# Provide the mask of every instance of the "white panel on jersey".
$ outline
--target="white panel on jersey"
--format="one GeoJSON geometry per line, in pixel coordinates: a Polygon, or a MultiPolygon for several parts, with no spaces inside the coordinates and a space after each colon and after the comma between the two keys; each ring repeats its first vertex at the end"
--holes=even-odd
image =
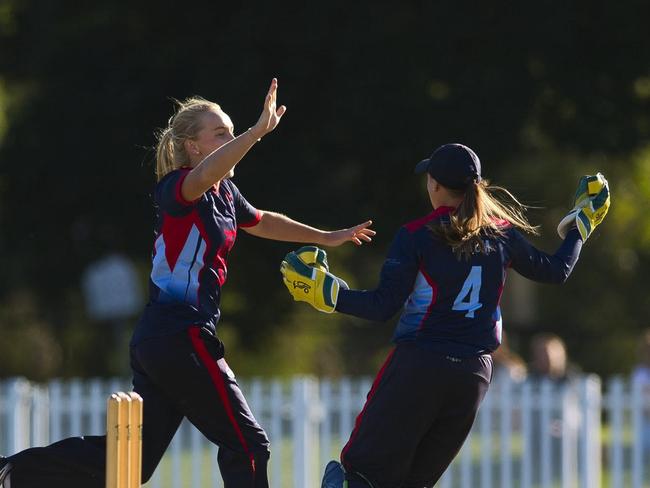
{"type": "Polygon", "coordinates": [[[177,300],[198,305],[198,290],[199,286],[198,275],[204,264],[204,255],[207,245],[200,235],[198,228],[193,225],[172,271],[166,258],[164,237],[161,233],[155,243],[156,253],[153,260],[153,267],[151,275],[152,281],[166,294],[177,300]]]}
{"type": "Polygon", "coordinates": [[[433,298],[433,289],[421,272],[418,272],[414,285],[414,289],[406,301],[400,322],[413,326],[419,326],[431,303],[433,298]]]}

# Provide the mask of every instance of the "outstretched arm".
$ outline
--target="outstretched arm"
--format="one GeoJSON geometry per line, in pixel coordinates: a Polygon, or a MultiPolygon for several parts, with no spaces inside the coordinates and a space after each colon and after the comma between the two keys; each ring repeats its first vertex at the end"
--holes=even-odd
{"type": "Polygon", "coordinates": [[[561,245],[554,254],[548,254],[538,249],[527,241],[517,230],[511,228],[509,242],[511,265],[518,273],[527,278],[535,281],[547,283],[564,283],[571,273],[579,257],[583,242],[578,230],[575,228],[569,231],[561,245]]]}
{"type": "Polygon", "coordinates": [[[408,231],[402,227],[393,241],[381,271],[380,281],[377,287],[371,290],[349,290],[343,289],[339,291],[336,311],[369,320],[380,321],[385,321],[389,319],[402,308],[408,296],[413,290],[419,267],[419,259],[414,246],[413,240],[408,231]]]}
{"type": "Polygon", "coordinates": [[[263,211],[260,222],[256,226],[243,228],[245,231],[258,237],[281,241],[318,244],[324,246],[334,247],[350,241],[357,245],[371,241],[376,232],[369,228],[373,221],[367,221],[354,227],[332,231],[325,231],[301,223],[279,213],[263,211]]]}
{"type": "Polygon", "coordinates": [[[402,228],[394,240],[381,272],[381,278],[378,287],[373,290],[350,290],[347,284],[335,275],[329,272],[326,255],[323,250],[313,246],[306,246],[285,256],[280,269],[285,285],[295,301],[306,301],[319,311],[330,313],[337,311],[369,320],[384,321],[393,316],[404,304],[406,298],[411,293],[418,269],[418,257],[413,247],[413,242],[406,229],[402,228]]]}

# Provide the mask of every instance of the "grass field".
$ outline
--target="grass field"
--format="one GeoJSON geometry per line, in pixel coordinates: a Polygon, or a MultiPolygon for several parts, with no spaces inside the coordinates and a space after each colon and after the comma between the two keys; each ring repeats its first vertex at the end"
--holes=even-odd
{"type": "MultiPolygon", "coordinates": [[[[179,459],[175,462],[169,452],[164,458],[157,471],[161,488],[177,488],[174,483],[174,478],[182,480],[182,486],[196,488],[213,488],[222,486],[215,455],[217,451],[213,448],[208,448],[201,451],[199,472],[195,471],[196,460],[190,450],[181,451],[179,459]],[[174,476],[175,465],[179,466],[180,472],[174,476]]],[[[285,438],[281,444],[273,447],[269,473],[272,488],[295,488],[292,481],[293,466],[291,439],[285,438]],[[279,466],[281,473],[275,473],[274,468],[279,466]]],[[[626,429],[623,436],[624,448],[625,470],[623,474],[623,486],[617,487],[612,486],[612,474],[607,468],[608,464],[611,433],[606,426],[602,431],[603,444],[604,448],[602,454],[604,460],[605,468],[602,473],[602,488],[623,488],[633,485],[629,460],[633,437],[631,429],[626,429]]],[[[480,487],[482,460],[485,448],[479,435],[473,434],[467,446],[470,450],[470,474],[472,481],[471,488],[480,487]]],[[[521,486],[521,461],[524,449],[522,436],[514,434],[510,441],[510,461],[512,465],[511,487],[521,486]]],[[[492,488],[501,487],[501,445],[498,436],[493,436],[489,444],[492,460],[490,467],[492,475],[492,488]]],[[[453,467],[454,473],[453,480],[449,486],[453,488],[462,488],[460,470],[461,456],[459,455],[454,462],[453,467]]],[[[318,459],[314,459],[311,467],[314,478],[315,488],[319,486],[321,472],[322,468],[318,459]]],[[[562,480],[558,472],[553,475],[551,488],[562,488],[562,480]]],[[[339,449],[333,447],[329,457],[333,459],[338,458],[339,449]]],[[[332,440],[332,446],[341,446],[341,442],[336,438],[332,440]]],[[[150,488],[157,486],[153,480],[143,486],[150,488]]],[[[541,483],[535,483],[533,488],[541,488],[541,483]]],[[[436,486],[444,486],[442,481],[436,486]]],[[[648,482],[645,486],[650,486],[648,482]]]]}

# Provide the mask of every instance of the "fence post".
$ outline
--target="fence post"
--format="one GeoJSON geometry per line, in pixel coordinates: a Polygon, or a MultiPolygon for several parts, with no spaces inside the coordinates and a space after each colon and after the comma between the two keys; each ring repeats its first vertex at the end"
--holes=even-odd
{"type": "Polygon", "coordinates": [[[540,469],[540,482],[542,488],[551,488],[552,484],[552,480],[551,431],[550,433],[552,413],[556,400],[556,396],[552,383],[548,378],[544,378],[539,382],[540,408],[539,423],[541,452],[540,457],[541,464],[540,469]]]}
{"type": "Polygon", "coordinates": [[[320,380],[320,396],[323,410],[320,425],[319,440],[320,438],[319,453],[320,462],[319,469],[319,474],[322,474],[327,463],[332,457],[332,412],[333,408],[332,395],[332,382],[327,379],[320,380]]]}
{"type": "Polygon", "coordinates": [[[615,377],[610,381],[606,401],[606,407],[608,411],[610,419],[611,441],[610,453],[611,461],[610,467],[611,473],[611,486],[623,486],[623,438],[624,420],[625,396],[623,380],[619,377],[615,377]]]}
{"type": "Polygon", "coordinates": [[[30,391],[30,385],[28,381],[23,378],[15,378],[9,382],[8,400],[9,422],[8,428],[9,438],[8,446],[12,454],[22,450],[30,446],[30,412],[31,408],[30,391]]]}
{"type": "Polygon", "coordinates": [[[643,452],[642,419],[644,404],[643,406],[642,387],[640,382],[631,381],[631,413],[633,438],[632,445],[632,488],[643,488],[643,452]]]}
{"type": "Polygon", "coordinates": [[[493,398],[499,394],[499,386],[496,382],[490,391],[489,390],[479,410],[479,425],[481,440],[481,453],[480,478],[481,482],[480,486],[483,488],[492,488],[493,484],[492,463],[492,454],[493,450],[492,437],[492,420],[496,402],[493,398]]]}
{"type": "Polygon", "coordinates": [[[313,450],[315,435],[312,423],[313,409],[318,400],[317,386],[314,379],[307,377],[294,378],[292,385],[292,399],[293,449],[294,475],[293,484],[294,488],[303,488],[316,485],[313,479],[313,450]]]}
{"type": "Polygon", "coordinates": [[[595,375],[589,375],[580,383],[580,398],[581,410],[583,413],[583,427],[581,431],[582,456],[581,469],[581,486],[584,488],[600,488],[602,481],[602,472],[601,451],[602,447],[601,434],[601,421],[602,399],[601,381],[599,377],[595,375]]]}
{"type": "Polygon", "coordinates": [[[61,440],[65,434],[62,432],[63,416],[63,405],[64,399],[62,391],[62,385],[61,380],[56,379],[50,381],[48,385],[48,394],[50,398],[50,439],[54,442],[61,440]]]}
{"type": "Polygon", "coordinates": [[[70,429],[69,436],[78,436],[83,435],[82,428],[82,420],[84,413],[85,402],[83,400],[83,395],[82,391],[84,383],[82,379],[78,378],[74,378],[68,382],[69,389],[68,392],[69,404],[68,410],[70,429]]]}
{"type": "Polygon", "coordinates": [[[500,403],[499,407],[500,413],[500,448],[501,488],[511,488],[512,483],[512,414],[514,406],[512,400],[512,390],[513,382],[509,375],[501,375],[501,380],[500,403]]]}
{"type": "Polygon", "coordinates": [[[522,488],[531,488],[532,484],[532,444],[531,440],[532,434],[532,419],[533,403],[532,396],[533,394],[531,381],[528,380],[523,383],[521,393],[522,397],[521,401],[522,413],[522,438],[523,443],[522,462],[522,479],[521,484],[522,488]]]}
{"type": "Polygon", "coordinates": [[[49,435],[50,431],[49,422],[49,410],[50,406],[48,393],[46,388],[42,386],[37,386],[33,389],[32,412],[32,427],[31,446],[44,446],[49,444],[49,435]]]}
{"type": "Polygon", "coordinates": [[[559,400],[561,401],[561,484],[562,488],[575,488],[577,485],[577,463],[578,439],[581,421],[580,402],[577,390],[583,381],[581,380],[576,384],[572,381],[563,385],[558,391],[559,400]]]}
{"type": "Polygon", "coordinates": [[[352,431],[352,421],[351,421],[353,409],[352,402],[352,386],[349,378],[345,377],[339,381],[338,398],[338,406],[340,414],[339,431],[339,436],[343,443],[347,442],[348,437],[352,431]]]}
{"type": "Polygon", "coordinates": [[[95,378],[90,381],[89,393],[90,397],[88,402],[90,409],[89,413],[90,435],[101,435],[105,433],[106,429],[106,399],[108,395],[104,391],[102,382],[99,378],[95,378]]]}
{"type": "Polygon", "coordinates": [[[280,488],[283,484],[282,462],[284,457],[282,446],[283,448],[284,435],[282,427],[284,413],[283,385],[276,379],[271,382],[271,414],[269,436],[271,440],[272,455],[271,456],[271,488],[280,488]]]}
{"type": "Polygon", "coordinates": [[[184,432],[187,422],[184,418],[170,443],[169,454],[171,458],[171,479],[173,487],[181,487],[183,482],[182,469],[182,463],[184,432]]]}

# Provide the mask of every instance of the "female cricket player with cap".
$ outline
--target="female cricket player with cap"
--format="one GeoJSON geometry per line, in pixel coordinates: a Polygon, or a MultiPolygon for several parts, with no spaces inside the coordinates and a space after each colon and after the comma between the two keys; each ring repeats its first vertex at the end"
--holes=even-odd
{"type": "MultiPolygon", "coordinates": [[[[150,478],[184,417],[188,418],[207,438],[219,446],[218,460],[225,488],[268,488],[266,467],[269,453],[267,436],[252,414],[224,357],[224,348],[216,333],[222,287],[226,279],[226,261],[239,228],[261,238],[335,246],[350,241],[358,245],[371,240],[370,220],[352,228],[328,232],[305,225],[273,212],[256,210],[244,197],[231,180],[235,167],[254,144],[277,126],[286,108],[276,106],[277,80],[273,79],[264,103],[262,114],[254,126],[235,138],[233,123],[219,105],[200,98],[193,98],[180,103],[168,126],[159,136],[155,201],[158,208],[158,220],[150,281],[150,299],[131,341],[130,356],[134,389],[144,400],[142,483],[150,478]]],[[[105,436],[69,438],[47,447],[30,449],[0,460],[0,486],[16,488],[51,487],[103,487],[105,472],[105,436]]]]}
{"type": "Polygon", "coordinates": [[[501,318],[499,304],[508,267],[532,280],[549,283],[562,283],[567,279],[577,261],[584,241],[605,216],[609,205],[609,192],[606,180],[600,175],[581,178],[574,208],[557,229],[564,240],[555,254],[549,255],[535,248],[523,237],[522,232],[536,232],[524,216],[524,208],[507,190],[491,186],[481,176],[480,159],[470,148],[460,144],[445,144],[416,166],[416,172],[426,174],[428,193],[433,209],[429,215],[402,226],[393,241],[382,269],[379,285],[373,290],[351,290],[328,270],[324,254],[317,260],[302,249],[288,254],[281,268],[285,283],[294,299],[308,302],[322,312],[336,311],[372,320],[387,320],[403,307],[393,338],[396,345],[381,368],[341,455],[342,466],[334,460],[326,466],[322,487],[327,488],[351,488],[433,487],[454,458],[467,436],[492,378],[492,363],[490,355],[501,343],[501,318]],[[295,284],[304,282],[310,289],[306,292],[295,284]]]}

